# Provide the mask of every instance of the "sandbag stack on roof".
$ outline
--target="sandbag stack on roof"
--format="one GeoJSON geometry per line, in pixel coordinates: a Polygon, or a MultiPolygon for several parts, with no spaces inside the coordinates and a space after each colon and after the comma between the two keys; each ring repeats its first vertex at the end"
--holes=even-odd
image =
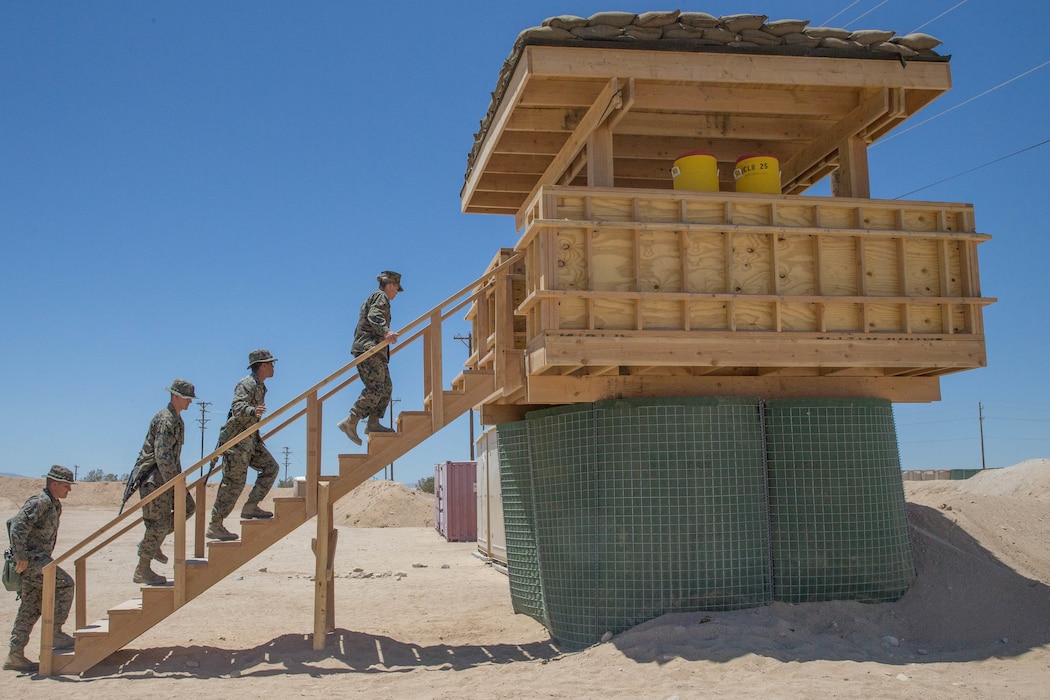
{"type": "Polygon", "coordinates": [[[851,30],[829,27],[810,27],[808,20],[785,19],[770,21],[766,15],[741,14],[716,17],[707,13],[673,10],[647,12],[639,14],[624,12],[599,12],[587,18],[570,15],[563,15],[547,18],[540,26],[527,29],[520,33],[516,44],[547,40],[636,42],[643,41],[686,41],[698,46],[719,46],[737,49],[766,49],[780,47],[802,49],[827,49],[864,52],[869,51],[894,54],[908,58],[923,56],[938,56],[932,50],[942,42],[927,34],[917,33],[900,36],[888,30],[851,30]]]}
{"type": "Polygon", "coordinates": [[[785,19],[770,21],[766,15],[740,14],[717,17],[707,13],[673,10],[636,13],[612,11],[596,13],[587,18],[571,15],[561,15],[548,18],[539,26],[526,29],[518,35],[510,55],[503,63],[487,114],[481,121],[472,150],[469,154],[465,179],[469,176],[477,153],[524,47],[533,44],[591,47],[614,44],[621,48],[726,52],[800,56],[822,56],[846,58],[897,58],[903,63],[910,59],[947,60],[932,50],[943,42],[927,34],[915,33],[899,36],[889,30],[851,30],[829,27],[809,27],[809,20],[785,19]]]}

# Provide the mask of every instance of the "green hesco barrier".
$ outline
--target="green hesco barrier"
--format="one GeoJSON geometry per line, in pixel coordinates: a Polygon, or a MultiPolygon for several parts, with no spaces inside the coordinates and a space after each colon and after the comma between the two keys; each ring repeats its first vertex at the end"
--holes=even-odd
{"type": "MultiPolygon", "coordinates": [[[[545,607],[551,636],[568,647],[581,648],[597,642],[606,631],[616,633],[668,612],[742,608],[769,603],[771,594],[763,444],[757,399],[710,399],[614,401],[563,407],[528,414],[528,460],[511,453],[522,449],[518,422],[497,427],[502,483],[515,489],[514,502],[529,488],[520,482],[530,478],[534,512],[532,525],[511,514],[505,493],[504,508],[508,546],[508,568],[512,579],[539,576],[540,604],[545,607]],[[534,567],[523,547],[511,548],[511,540],[526,539],[529,526],[534,527],[538,560],[534,567]]],[[[537,597],[528,593],[531,584],[511,582],[515,609],[530,609],[537,597]]]]}
{"type": "Polygon", "coordinates": [[[591,405],[583,404],[555,408],[529,414],[526,421],[529,437],[533,500],[543,596],[552,637],[571,646],[582,647],[595,642],[595,592],[597,565],[601,555],[597,548],[597,534],[595,530],[596,502],[595,440],[591,405]]]}
{"type": "Polygon", "coordinates": [[[759,606],[771,600],[768,528],[762,434],[758,418],[759,404],[756,399],[701,398],[598,402],[594,407],[596,438],[598,566],[596,609],[596,637],[607,631],[617,633],[665,613],[704,610],[723,610],[759,606]]]}
{"type": "Polygon", "coordinates": [[[768,401],[765,408],[771,517],[774,600],[793,603],[830,600],[889,601],[898,599],[913,582],[915,576],[891,402],[877,399],[831,400],[797,400],[768,401]]]}
{"type": "Polygon", "coordinates": [[[514,613],[527,614],[549,629],[550,623],[546,614],[540,578],[529,459],[528,430],[525,422],[500,424],[497,428],[497,440],[501,485],[501,492],[508,562],[508,576],[514,613]]]}
{"type": "Polygon", "coordinates": [[[756,399],[691,398],[609,401],[530,412],[526,420],[497,427],[513,608],[537,619],[568,649],[595,644],[607,632],[616,633],[669,612],[738,609],[777,601],[894,600],[915,580],[891,404],[877,400],[798,400],[763,403],[756,399]]]}

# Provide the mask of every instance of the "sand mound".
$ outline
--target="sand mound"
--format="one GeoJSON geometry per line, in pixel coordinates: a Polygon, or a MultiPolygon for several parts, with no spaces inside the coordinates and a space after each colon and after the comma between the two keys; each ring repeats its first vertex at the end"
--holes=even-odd
{"type": "MultiPolygon", "coordinates": [[[[335,504],[333,511],[336,524],[351,527],[434,527],[434,496],[408,487],[400,482],[372,480],[363,484],[335,504]]],[[[77,482],[64,503],[65,508],[100,510],[112,510],[114,517],[118,513],[125,484],[118,482],[77,482]]],[[[0,477],[0,510],[11,511],[18,509],[30,496],[43,488],[44,478],[0,477]]],[[[292,496],[292,488],[273,488],[264,504],[272,503],[272,498],[292,496]]],[[[209,503],[215,498],[217,483],[208,483],[209,503]]],[[[137,496],[132,496],[131,503],[136,502],[137,496]]],[[[241,501],[247,496],[247,487],[241,501]]]]}

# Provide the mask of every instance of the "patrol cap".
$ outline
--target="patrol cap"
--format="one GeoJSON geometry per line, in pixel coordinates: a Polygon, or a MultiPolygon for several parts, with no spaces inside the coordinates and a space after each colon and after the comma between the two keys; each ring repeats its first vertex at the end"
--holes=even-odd
{"type": "Polygon", "coordinates": [[[249,362],[248,369],[250,369],[257,364],[277,361],[277,358],[273,357],[269,351],[265,349],[257,349],[249,352],[249,362]]]}
{"type": "Polygon", "coordinates": [[[50,470],[45,476],[47,479],[71,484],[74,483],[74,476],[72,471],[65,467],[57,465],[53,465],[50,470]]]}
{"type": "Polygon", "coordinates": [[[399,292],[405,291],[401,285],[401,277],[400,273],[389,271],[382,271],[377,277],[377,281],[382,285],[389,283],[397,284],[399,292]]]}
{"type": "Polygon", "coordinates": [[[170,393],[178,395],[182,398],[191,399],[196,399],[194,385],[186,380],[177,377],[166,390],[170,393]]]}

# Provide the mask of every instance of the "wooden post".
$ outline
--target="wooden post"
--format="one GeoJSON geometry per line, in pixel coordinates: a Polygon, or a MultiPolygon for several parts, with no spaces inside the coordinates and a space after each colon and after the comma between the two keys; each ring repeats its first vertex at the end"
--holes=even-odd
{"type": "Polygon", "coordinates": [[[86,559],[81,558],[76,560],[75,565],[75,589],[74,593],[75,599],[75,628],[80,629],[86,627],[87,623],[86,590],[86,559]]]}
{"type": "Polygon", "coordinates": [[[41,676],[50,676],[52,672],[52,652],[55,598],[56,578],[57,567],[53,563],[49,566],[45,566],[43,570],[41,609],[40,651],[39,658],[39,672],[41,676]]]}
{"type": "Polygon", "coordinates": [[[206,538],[205,538],[207,511],[207,481],[201,481],[195,488],[195,507],[196,507],[194,519],[194,548],[193,557],[197,559],[201,559],[205,557],[206,538]]]}
{"type": "Polygon", "coordinates": [[[838,146],[838,154],[839,166],[832,178],[833,195],[839,197],[870,199],[870,191],[869,170],[866,144],[861,138],[851,137],[838,146]]]}
{"type": "Polygon", "coordinates": [[[322,425],[323,404],[318,400],[317,391],[312,391],[307,398],[306,471],[306,506],[308,515],[313,515],[319,509],[317,490],[321,467],[322,425]]]}
{"type": "Polygon", "coordinates": [[[186,540],[187,526],[186,503],[187,490],[185,479],[177,479],[173,489],[174,505],[174,609],[182,607],[187,602],[186,569],[186,540]]]}
{"type": "Polygon", "coordinates": [[[440,308],[432,313],[428,330],[430,342],[424,362],[429,369],[428,373],[430,384],[429,389],[432,393],[430,411],[431,411],[433,431],[436,432],[443,427],[445,423],[442,390],[443,392],[442,358],[442,321],[440,308]]]}
{"type": "Polygon", "coordinates": [[[317,536],[313,541],[313,548],[315,556],[315,598],[313,648],[316,652],[325,648],[325,637],[329,629],[330,620],[334,629],[334,578],[332,566],[333,512],[330,497],[330,485],[326,482],[318,483],[317,494],[317,536]]]}

